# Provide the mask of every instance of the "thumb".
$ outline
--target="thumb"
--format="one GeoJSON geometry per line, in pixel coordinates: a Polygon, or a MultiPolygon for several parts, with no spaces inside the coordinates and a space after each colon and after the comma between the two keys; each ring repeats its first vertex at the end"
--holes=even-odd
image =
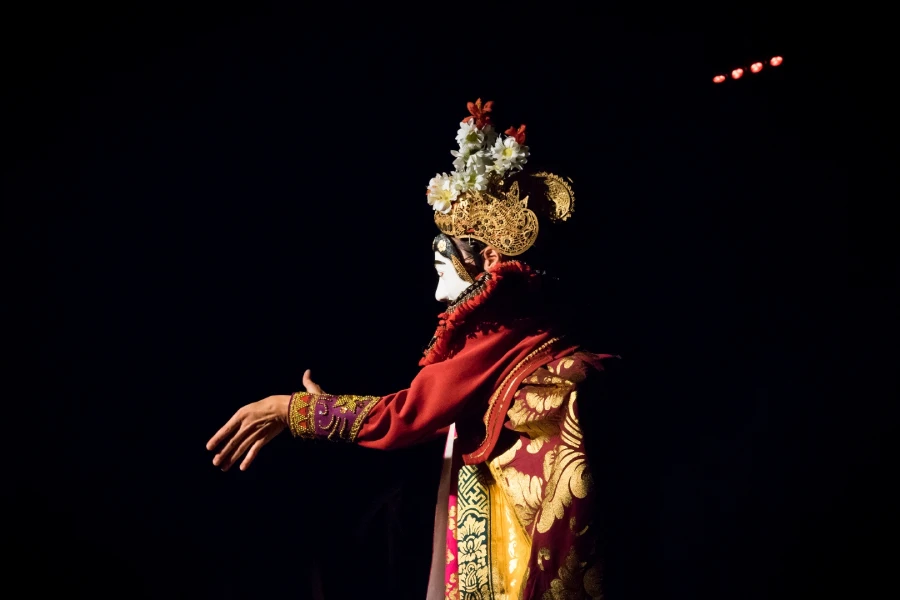
{"type": "Polygon", "coordinates": [[[304,373],[302,381],[305,389],[308,393],[322,394],[323,392],[320,386],[312,381],[311,376],[311,370],[307,369],[304,373]]]}

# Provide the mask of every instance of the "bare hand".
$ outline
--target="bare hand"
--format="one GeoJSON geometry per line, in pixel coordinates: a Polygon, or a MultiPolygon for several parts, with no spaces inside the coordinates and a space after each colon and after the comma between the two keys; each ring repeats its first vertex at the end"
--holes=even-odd
{"type": "MultiPolygon", "coordinates": [[[[240,466],[240,470],[245,471],[255,458],[261,448],[284,430],[288,424],[288,410],[291,396],[283,395],[272,396],[240,408],[224,426],[209,440],[206,447],[211,451],[227,440],[224,446],[214,457],[213,464],[226,471],[242,456],[246,454],[240,466]]],[[[304,376],[304,386],[308,377],[309,370],[304,376]]]]}

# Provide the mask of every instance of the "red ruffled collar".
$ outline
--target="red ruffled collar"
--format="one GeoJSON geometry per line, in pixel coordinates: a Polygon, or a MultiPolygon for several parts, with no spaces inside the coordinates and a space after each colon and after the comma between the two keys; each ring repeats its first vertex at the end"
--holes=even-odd
{"type": "Polygon", "coordinates": [[[495,264],[490,270],[482,273],[470,287],[442,313],[438,315],[439,323],[432,339],[425,351],[425,355],[419,362],[420,367],[443,361],[449,357],[452,342],[456,332],[469,318],[473,313],[493,296],[497,288],[505,277],[523,277],[530,283],[537,283],[539,276],[528,264],[517,261],[504,261],[495,264]]]}

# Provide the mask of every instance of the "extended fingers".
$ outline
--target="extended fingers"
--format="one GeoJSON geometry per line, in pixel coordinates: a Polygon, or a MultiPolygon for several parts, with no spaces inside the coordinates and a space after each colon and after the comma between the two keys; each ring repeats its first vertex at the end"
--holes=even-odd
{"type": "Polygon", "coordinates": [[[224,468],[232,461],[228,459],[235,451],[247,438],[253,431],[247,427],[243,427],[236,432],[227,443],[216,455],[213,460],[214,465],[224,468]]]}
{"type": "Polygon", "coordinates": [[[238,426],[240,422],[240,416],[241,412],[237,411],[231,418],[207,443],[206,448],[211,451],[222,443],[225,439],[229,437],[238,426]]]}
{"type": "Polygon", "coordinates": [[[271,438],[266,437],[255,441],[248,452],[246,456],[239,467],[241,471],[245,471],[256,457],[259,451],[271,438]]]}
{"type": "Polygon", "coordinates": [[[265,434],[262,438],[255,441],[240,466],[240,470],[242,471],[246,470],[256,457],[260,449],[269,442],[281,432],[284,430],[284,426],[272,426],[274,427],[269,427],[265,434]]]}
{"type": "Polygon", "coordinates": [[[246,453],[255,442],[259,440],[262,434],[259,430],[254,430],[244,437],[242,441],[231,454],[223,454],[224,459],[220,465],[223,471],[227,471],[237,462],[240,457],[246,453]]]}

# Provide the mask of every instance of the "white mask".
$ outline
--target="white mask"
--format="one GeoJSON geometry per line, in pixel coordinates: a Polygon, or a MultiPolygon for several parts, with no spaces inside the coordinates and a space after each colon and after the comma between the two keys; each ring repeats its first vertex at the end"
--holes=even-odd
{"type": "Polygon", "coordinates": [[[435,266],[439,279],[435,295],[436,299],[441,302],[452,302],[458,298],[471,284],[460,277],[453,265],[450,259],[445,257],[439,253],[435,251],[435,266]]]}

